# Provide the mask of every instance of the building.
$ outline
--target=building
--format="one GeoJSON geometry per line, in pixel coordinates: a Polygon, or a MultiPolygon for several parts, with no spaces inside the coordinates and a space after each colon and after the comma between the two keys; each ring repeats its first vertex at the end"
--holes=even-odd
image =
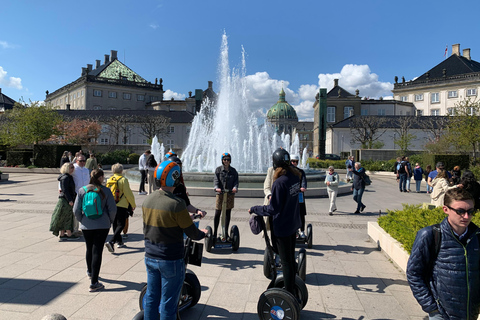
{"type": "Polygon", "coordinates": [[[302,121],[297,123],[296,130],[297,135],[298,133],[300,143],[299,147],[302,153],[304,148],[307,148],[308,155],[311,157],[313,156],[313,127],[314,123],[312,122],[302,121]]]}
{"type": "Polygon", "coordinates": [[[279,95],[279,100],[268,110],[267,115],[267,120],[275,129],[278,134],[284,133],[292,135],[294,132],[298,122],[298,118],[295,110],[285,99],[285,93],[283,87],[279,95]]]}
{"type": "Polygon", "coordinates": [[[415,79],[406,82],[403,76],[400,84],[396,76],[393,92],[394,99],[414,103],[417,110],[417,115],[429,115],[434,116],[451,114],[456,104],[468,97],[476,100],[480,87],[480,63],[471,59],[471,54],[470,49],[463,49],[463,55],[460,54],[460,44],[456,44],[452,46],[452,55],[415,79]]]}
{"type": "Polygon", "coordinates": [[[9,97],[2,93],[1,88],[0,89],[0,113],[4,113],[6,111],[4,110],[13,109],[15,102],[15,101],[9,97]]]}

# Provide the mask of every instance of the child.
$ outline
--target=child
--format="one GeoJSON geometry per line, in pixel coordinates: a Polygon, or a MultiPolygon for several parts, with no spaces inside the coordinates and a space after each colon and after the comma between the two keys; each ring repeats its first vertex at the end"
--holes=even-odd
{"type": "Polygon", "coordinates": [[[416,163],[413,172],[414,179],[416,183],[416,192],[419,193],[420,191],[421,183],[423,176],[423,170],[420,166],[419,163],[416,163]]]}

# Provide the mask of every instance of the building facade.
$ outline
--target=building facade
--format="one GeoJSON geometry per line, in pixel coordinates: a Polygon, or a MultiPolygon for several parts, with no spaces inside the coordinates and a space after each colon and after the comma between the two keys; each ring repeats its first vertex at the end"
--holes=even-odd
{"type": "Polygon", "coordinates": [[[394,100],[399,100],[414,103],[418,115],[433,116],[452,114],[456,104],[462,101],[466,98],[477,99],[480,88],[480,63],[471,59],[470,49],[463,49],[463,55],[460,54],[460,44],[456,44],[452,46],[452,55],[414,80],[406,81],[403,77],[401,83],[396,76],[393,90],[394,100]]]}

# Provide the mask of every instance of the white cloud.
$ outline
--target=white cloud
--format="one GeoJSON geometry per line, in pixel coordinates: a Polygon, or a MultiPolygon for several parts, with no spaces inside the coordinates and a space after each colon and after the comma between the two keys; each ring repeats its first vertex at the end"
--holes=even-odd
{"type": "Polygon", "coordinates": [[[15,77],[7,77],[7,73],[0,65],[0,85],[6,86],[7,87],[11,87],[17,89],[22,89],[21,78],[15,77]]]}
{"type": "Polygon", "coordinates": [[[168,89],[164,93],[164,100],[169,100],[173,98],[176,100],[184,100],[186,97],[186,95],[184,94],[177,93],[168,89]]]}
{"type": "Polygon", "coordinates": [[[160,27],[159,26],[159,25],[155,23],[151,23],[149,26],[153,29],[155,30],[160,27]]]}
{"type": "Polygon", "coordinates": [[[4,48],[2,49],[7,49],[14,48],[15,46],[5,41],[0,41],[0,47],[4,48]]]}

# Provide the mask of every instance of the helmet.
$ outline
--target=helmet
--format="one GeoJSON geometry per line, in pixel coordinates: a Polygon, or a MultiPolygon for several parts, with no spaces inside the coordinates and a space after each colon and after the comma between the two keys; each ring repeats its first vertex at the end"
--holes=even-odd
{"type": "Polygon", "coordinates": [[[297,160],[298,161],[299,160],[299,156],[296,154],[294,154],[290,156],[290,160],[297,160]]]}
{"type": "Polygon", "coordinates": [[[167,159],[173,156],[177,156],[177,155],[174,151],[170,151],[165,154],[165,158],[167,159]]]}
{"type": "Polygon", "coordinates": [[[178,164],[178,165],[182,165],[182,163],[181,159],[174,155],[172,156],[167,160],[170,160],[178,164]]]}
{"type": "Polygon", "coordinates": [[[170,160],[166,160],[157,166],[154,172],[154,176],[157,187],[175,187],[179,184],[180,180],[181,172],[180,166],[175,162],[170,160]]]}
{"type": "Polygon", "coordinates": [[[290,166],[290,156],[288,152],[282,148],[277,148],[279,149],[275,150],[272,156],[274,170],[275,169],[279,167],[286,167],[290,166]]]}
{"type": "Polygon", "coordinates": [[[221,157],[222,162],[224,157],[229,157],[231,160],[231,154],[227,153],[223,153],[221,156],[221,157]]]}

